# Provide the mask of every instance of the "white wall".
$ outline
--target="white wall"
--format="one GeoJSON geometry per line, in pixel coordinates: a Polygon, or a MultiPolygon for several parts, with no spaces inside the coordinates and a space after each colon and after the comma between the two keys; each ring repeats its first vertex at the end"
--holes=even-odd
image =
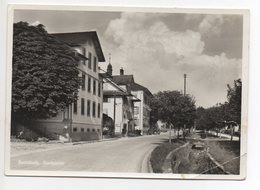
{"type": "MultiPolygon", "coordinates": [[[[102,84],[99,80],[98,73],[99,75],[98,64],[98,58],[97,61],[97,67],[96,72],[93,71],[94,61],[94,55],[97,59],[97,56],[95,48],[92,40],[88,39],[88,40],[85,44],[80,45],[86,49],[86,57],[88,57],[88,52],[91,52],[92,56],[92,61],[91,59],[92,67],[90,70],[88,67],[88,60],[84,63],[86,64],[80,63],[79,68],[81,77],[83,73],[86,75],[85,85],[85,89],[84,91],[81,87],[79,90],[78,95],[77,110],[77,114],[73,113],[73,117],[73,122],[77,122],[81,123],[97,125],[101,126],[102,120],[102,84]],[[85,113],[83,116],[81,113],[81,98],[84,98],[85,102],[85,113]],[[91,106],[90,112],[90,116],[87,116],[87,100],[90,100],[90,108],[91,106]],[[93,117],[92,112],[93,106],[93,102],[96,102],[96,115],[97,116],[93,117]],[[91,92],[88,92],[88,77],[91,77],[91,92]],[[97,81],[96,82],[96,94],[93,94],[93,80],[97,81]],[[99,98],[98,94],[98,85],[99,81],[101,85],[101,94],[99,98]],[[98,119],[98,102],[100,105],[100,116],[98,119]]],[[[77,48],[77,50],[83,54],[82,49],[82,48],[77,48]]],[[[72,112],[73,112],[73,108],[72,107],[72,112]]]]}

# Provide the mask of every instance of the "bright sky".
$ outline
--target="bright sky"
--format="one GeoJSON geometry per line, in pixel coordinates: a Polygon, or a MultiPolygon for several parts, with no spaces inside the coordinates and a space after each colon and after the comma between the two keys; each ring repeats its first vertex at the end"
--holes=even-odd
{"type": "MultiPolygon", "coordinates": [[[[16,10],[14,22],[26,21],[32,24],[36,24],[40,23],[46,26],[46,30],[50,33],[59,32],[78,32],[82,31],[97,30],[105,56],[108,61],[108,54],[112,53],[113,74],[119,74],[119,70],[122,66],[127,74],[134,74],[135,81],[142,85],[147,87],[152,93],[165,90],[183,90],[183,74],[187,73],[187,93],[191,94],[195,97],[197,106],[201,106],[208,107],[220,102],[224,102],[226,98],[227,84],[233,84],[233,81],[241,77],[242,51],[242,35],[243,21],[242,16],[235,15],[189,14],[163,13],[138,13],[104,12],[56,11],[42,11],[16,10]]],[[[107,63],[100,63],[101,69],[106,69],[107,63]]]]}

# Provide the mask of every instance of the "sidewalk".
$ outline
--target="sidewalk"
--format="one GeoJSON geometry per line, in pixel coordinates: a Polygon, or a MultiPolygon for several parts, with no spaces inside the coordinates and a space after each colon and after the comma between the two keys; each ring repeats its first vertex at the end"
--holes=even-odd
{"type": "Polygon", "coordinates": [[[97,140],[88,141],[70,142],[63,142],[55,140],[56,141],[42,142],[33,142],[21,141],[11,142],[10,145],[10,156],[13,157],[24,155],[32,153],[41,152],[52,150],[56,150],[70,147],[74,145],[79,145],[95,143],[110,142],[108,141],[123,140],[132,139],[140,137],[148,137],[152,135],[145,135],[147,136],[127,137],[121,137],[109,138],[97,140]]]}
{"type": "MultiPolygon", "coordinates": [[[[217,136],[217,133],[213,131],[208,131],[208,133],[217,137],[221,138],[225,138],[230,140],[231,139],[231,135],[223,133],[219,133],[219,136],[217,136]]],[[[233,136],[233,141],[238,141],[239,139],[239,137],[235,136],[233,136]]]]}
{"type": "Polygon", "coordinates": [[[95,140],[89,141],[69,142],[63,142],[55,140],[56,141],[42,142],[33,142],[21,141],[11,142],[10,145],[10,153],[11,157],[14,157],[28,154],[37,152],[41,152],[51,150],[61,149],[63,148],[70,147],[73,145],[89,144],[90,143],[103,142],[112,141],[120,139],[121,138],[109,138],[107,139],[95,140]]]}

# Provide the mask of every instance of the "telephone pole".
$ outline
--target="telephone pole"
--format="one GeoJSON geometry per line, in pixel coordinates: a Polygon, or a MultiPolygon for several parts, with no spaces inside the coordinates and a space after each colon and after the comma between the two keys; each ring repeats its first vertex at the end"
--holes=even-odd
{"type": "Polygon", "coordinates": [[[186,82],[187,74],[184,74],[184,97],[186,94],[186,82]]]}

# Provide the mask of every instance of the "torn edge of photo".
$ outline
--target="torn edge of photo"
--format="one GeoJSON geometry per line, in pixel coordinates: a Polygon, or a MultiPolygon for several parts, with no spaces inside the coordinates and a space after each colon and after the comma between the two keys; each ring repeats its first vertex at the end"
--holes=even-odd
{"type": "Polygon", "coordinates": [[[128,178],[175,179],[203,179],[242,180],[246,178],[247,137],[249,37],[249,10],[237,9],[200,9],[178,8],[118,7],[23,5],[9,5],[7,36],[7,66],[6,117],[5,174],[9,176],[46,176],[128,178]]]}

